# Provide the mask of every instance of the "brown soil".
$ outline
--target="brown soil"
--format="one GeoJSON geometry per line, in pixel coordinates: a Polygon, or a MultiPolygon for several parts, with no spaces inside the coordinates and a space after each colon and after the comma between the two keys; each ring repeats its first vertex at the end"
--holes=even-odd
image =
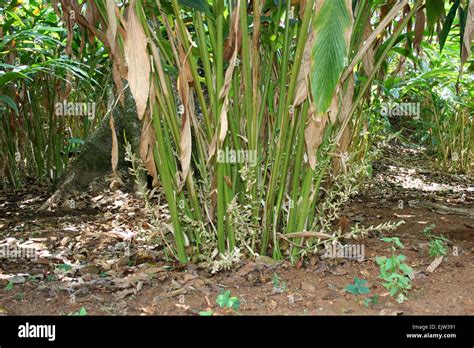
{"type": "Polygon", "coordinates": [[[0,244],[28,243],[41,251],[38,260],[0,260],[0,315],[68,315],[84,307],[89,315],[150,315],[154,314],[198,315],[200,311],[212,311],[216,314],[271,315],[340,315],[369,314],[400,315],[423,314],[474,315],[474,221],[471,215],[441,211],[423,203],[432,202],[474,213],[474,189],[472,178],[437,172],[422,158],[423,154],[412,150],[396,148],[385,150],[384,155],[374,166],[374,178],[343,212],[351,225],[378,225],[382,222],[403,220],[407,222],[390,233],[370,233],[366,238],[347,242],[365,245],[365,259],[361,262],[342,259],[325,259],[313,257],[295,266],[285,262],[274,264],[244,260],[235,270],[213,274],[194,265],[182,266],[176,263],[164,261],[165,255],[146,238],[154,232],[141,201],[130,194],[105,189],[78,196],[71,211],[35,214],[36,210],[49,195],[37,187],[26,191],[0,193],[0,244]],[[402,253],[407,256],[407,262],[414,270],[413,287],[404,303],[398,304],[380,284],[378,266],[375,262],[375,256],[391,255],[388,245],[379,239],[383,236],[398,236],[405,246],[402,253]],[[435,257],[429,256],[427,239],[421,231],[432,223],[437,224],[432,233],[443,235],[449,239],[447,255],[433,274],[426,270],[435,257]],[[368,295],[355,296],[343,290],[353,281],[354,277],[366,279],[371,295],[379,295],[378,303],[367,307],[362,302],[368,295]],[[229,290],[242,301],[238,313],[221,310],[216,303],[216,298],[222,290],[229,290]],[[128,241],[131,236],[132,242],[127,256],[128,241]],[[70,270],[64,263],[72,265],[70,270]],[[391,157],[398,161],[389,162],[391,157]]]}

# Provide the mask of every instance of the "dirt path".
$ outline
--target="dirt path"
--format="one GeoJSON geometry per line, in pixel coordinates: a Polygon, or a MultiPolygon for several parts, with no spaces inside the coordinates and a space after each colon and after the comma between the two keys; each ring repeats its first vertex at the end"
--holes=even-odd
{"type": "Polygon", "coordinates": [[[342,259],[332,260],[313,257],[297,267],[286,262],[270,265],[246,260],[236,270],[215,275],[191,265],[184,267],[163,260],[165,254],[150,242],[153,231],[140,200],[120,191],[110,192],[99,187],[71,202],[72,210],[62,213],[35,213],[36,208],[47,198],[47,193],[35,187],[26,192],[0,192],[0,246],[22,244],[23,251],[34,247],[40,254],[39,259],[0,259],[0,314],[9,315],[39,314],[66,315],[79,312],[82,307],[89,314],[172,314],[195,315],[202,311],[212,311],[216,314],[225,314],[216,304],[216,298],[223,289],[240,298],[239,313],[252,315],[267,314],[297,315],[370,314],[474,314],[474,219],[468,215],[474,213],[474,185],[471,178],[440,173],[434,170],[421,152],[405,148],[386,148],[381,159],[374,166],[374,178],[343,212],[350,224],[375,225],[388,221],[406,221],[396,231],[382,234],[375,233],[351,243],[364,244],[365,257],[363,262],[342,259]],[[405,246],[403,252],[414,271],[413,287],[404,303],[398,304],[380,284],[375,257],[391,254],[387,244],[379,240],[380,236],[398,236],[405,246]],[[425,270],[434,259],[428,253],[428,240],[422,233],[425,228],[434,223],[433,233],[449,238],[447,255],[433,274],[425,270]],[[362,302],[367,296],[357,297],[343,290],[355,277],[366,279],[371,295],[379,295],[378,303],[366,307],[362,302]],[[134,242],[128,245],[131,236],[134,242]]]}

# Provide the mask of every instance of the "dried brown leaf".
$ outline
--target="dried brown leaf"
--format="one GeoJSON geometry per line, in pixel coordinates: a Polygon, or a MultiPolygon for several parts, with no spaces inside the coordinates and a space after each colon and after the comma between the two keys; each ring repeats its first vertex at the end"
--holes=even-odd
{"type": "Polygon", "coordinates": [[[153,176],[153,186],[156,186],[158,177],[156,166],[153,155],[153,149],[155,145],[156,140],[155,133],[151,119],[149,115],[144,116],[141,134],[140,151],[140,156],[144,163],[149,175],[153,176]]]}
{"type": "Polygon", "coordinates": [[[190,170],[192,146],[191,125],[190,113],[195,111],[190,106],[190,100],[192,96],[189,86],[190,81],[188,79],[189,74],[187,66],[187,56],[184,52],[181,46],[179,46],[179,52],[181,60],[183,64],[180,70],[177,83],[178,92],[180,96],[183,106],[183,110],[180,139],[180,151],[181,173],[182,182],[184,183],[190,170]]]}
{"type": "Polygon", "coordinates": [[[106,0],[106,5],[108,21],[107,35],[107,39],[111,50],[111,54],[115,56],[116,42],[117,24],[117,20],[115,10],[115,4],[114,0],[106,0]]]}
{"type": "Polygon", "coordinates": [[[117,137],[115,129],[114,119],[112,115],[111,114],[109,122],[112,133],[112,146],[111,155],[112,171],[115,173],[117,169],[118,163],[118,144],[117,137]]]}
{"type": "Polygon", "coordinates": [[[426,21],[425,13],[423,7],[416,12],[415,21],[415,35],[414,39],[413,44],[414,49],[419,53],[421,52],[421,44],[425,27],[426,21]]]}
{"type": "Polygon", "coordinates": [[[317,163],[317,159],[316,152],[319,146],[323,140],[324,132],[328,118],[326,114],[322,113],[314,116],[314,112],[310,112],[309,117],[308,123],[305,130],[305,138],[306,150],[310,167],[314,170],[317,163]]]}
{"type": "Polygon", "coordinates": [[[150,63],[147,51],[147,38],[135,11],[135,1],[131,1],[129,11],[127,25],[127,37],[125,43],[125,55],[128,65],[128,80],[131,92],[135,100],[138,117],[141,121],[146,109],[150,86],[149,80],[150,74],[150,63]]]}
{"type": "Polygon", "coordinates": [[[474,36],[474,0],[470,0],[468,9],[463,39],[461,59],[462,65],[466,62],[471,52],[471,47],[474,36]]]}

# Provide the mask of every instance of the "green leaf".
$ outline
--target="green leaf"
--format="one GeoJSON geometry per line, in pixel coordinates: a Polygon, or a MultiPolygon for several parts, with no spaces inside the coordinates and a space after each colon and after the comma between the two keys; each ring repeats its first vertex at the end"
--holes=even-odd
{"type": "Polygon", "coordinates": [[[59,264],[61,265],[57,265],[56,268],[65,272],[66,272],[72,269],[72,266],[67,264],[59,264]]]}
{"type": "Polygon", "coordinates": [[[400,248],[404,248],[404,245],[400,242],[399,238],[395,237],[394,240],[395,238],[394,242],[396,246],[400,248]]]}
{"type": "Polygon", "coordinates": [[[9,96],[1,95],[0,98],[0,103],[6,104],[8,106],[15,111],[18,116],[19,112],[19,111],[16,104],[15,103],[9,96]]]}
{"type": "Polygon", "coordinates": [[[389,258],[386,260],[385,269],[387,271],[389,270],[392,269],[394,263],[392,258],[389,258]]]}
{"type": "Polygon", "coordinates": [[[398,237],[389,237],[391,238],[386,237],[385,238],[381,238],[381,240],[388,243],[392,243],[398,247],[400,248],[404,248],[403,244],[400,241],[398,237]]]}
{"type": "Polygon", "coordinates": [[[354,284],[350,284],[346,286],[345,290],[350,293],[356,295],[364,294],[368,294],[370,292],[369,288],[364,285],[367,283],[367,280],[357,278],[356,276],[354,279],[354,284]]]}
{"type": "Polygon", "coordinates": [[[210,10],[209,4],[204,0],[179,0],[179,3],[184,6],[189,7],[195,10],[202,12],[211,17],[212,17],[212,13],[210,10]]]}
{"type": "Polygon", "coordinates": [[[81,307],[81,309],[79,311],[70,313],[69,315],[72,316],[86,316],[88,315],[87,311],[85,307],[81,307]]]}
{"type": "Polygon", "coordinates": [[[229,302],[230,308],[235,309],[233,310],[238,310],[240,306],[240,301],[238,297],[234,297],[230,298],[229,302]]]}
{"type": "Polygon", "coordinates": [[[348,8],[347,9],[345,0],[326,0],[315,17],[314,24],[315,39],[311,54],[311,86],[313,99],[315,103],[316,111],[320,113],[326,112],[329,107],[339,80],[344,68],[347,55],[346,32],[350,26],[351,20],[348,8]]]}
{"type": "Polygon", "coordinates": [[[404,261],[406,260],[406,256],[404,255],[398,255],[396,259],[399,263],[404,261]]]}
{"type": "Polygon", "coordinates": [[[199,314],[201,316],[213,316],[213,312],[211,311],[200,311],[199,314]]]}
{"type": "Polygon", "coordinates": [[[222,308],[226,308],[229,301],[230,294],[230,290],[228,290],[224,292],[217,296],[216,303],[222,308]]]}
{"type": "Polygon", "coordinates": [[[374,305],[378,304],[379,296],[380,295],[374,295],[374,296],[366,298],[364,301],[364,305],[367,307],[371,306],[369,305],[374,305]]]}
{"type": "Polygon", "coordinates": [[[376,257],[376,262],[379,266],[385,263],[386,261],[386,257],[384,256],[380,257],[376,257]]]}
{"type": "Polygon", "coordinates": [[[455,1],[448,13],[444,22],[441,33],[439,35],[440,48],[440,52],[442,52],[444,46],[447,39],[447,37],[451,29],[457,10],[460,4],[460,0],[455,0],[455,1]]]}
{"type": "Polygon", "coordinates": [[[444,0],[426,0],[426,11],[428,28],[430,32],[432,32],[434,28],[435,23],[440,19],[443,14],[444,16],[444,0]]]}
{"type": "Polygon", "coordinates": [[[441,68],[437,69],[434,69],[425,73],[422,74],[418,77],[421,78],[425,79],[432,78],[437,78],[445,76],[456,75],[456,71],[455,71],[451,68],[441,68]]]}
{"type": "Polygon", "coordinates": [[[411,275],[413,272],[412,268],[405,264],[400,264],[399,267],[402,272],[407,275],[411,275]]]}
{"type": "Polygon", "coordinates": [[[9,82],[15,79],[21,78],[30,79],[28,76],[22,73],[18,72],[8,72],[1,75],[0,76],[0,87],[1,87],[5,85],[9,82]]]}
{"type": "Polygon", "coordinates": [[[5,291],[11,291],[13,289],[14,283],[10,281],[9,281],[5,288],[5,291]]]}

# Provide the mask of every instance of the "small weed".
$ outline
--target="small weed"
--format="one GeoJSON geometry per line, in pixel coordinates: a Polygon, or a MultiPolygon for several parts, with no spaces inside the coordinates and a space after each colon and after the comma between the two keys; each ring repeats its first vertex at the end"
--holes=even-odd
{"type": "Polygon", "coordinates": [[[79,311],[73,312],[67,315],[72,316],[86,316],[88,315],[87,311],[85,307],[81,307],[79,311]]]}
{"type": "Polygon", "coordinates": [[[364,303],[365,306],[368,307],[375,305],[377,305],[379,302],[379,295],[374,295],[374,296],[366,298],[363,303],[364,303]]]}
{"type": "Polygon", "coordinates": [[[286,282],[281,280],[277,273],[273,273],[272,278],[273,288],[273,292],[276,293],[282,293],[286,291],[287,290],[287,286],[286,282]]]}
{"type": "Polygon", "coordinates": [[[447,254],[447,249],[446,244],[448,240],[445,237],[441,236],[434,236],[434,237],[429,243],[429,255],[432,257],[446,256],[447,254]]]}
{"type": "MultiPolygon", "coordinates": [[[[363,279],[358,279],[360,278],[356,277],[355,276],[353,284],[349,284],[345,287],[345,291],[358,297],[359,299],[359,295],[365,295],[370,293],[370,289],[366,286],[367,280],[363,279]]],[[[365,303],[368,299],[365,299],[364,301],[364,305],[365,303]]]]}
{"type": "Polygon", "coordinates": [[[382,238],[381,240],[388,243],[391,243],[392,257],[376,257],[376,262],[379,266],[380,272],[379,278],[383,280],[382,284],[389,292],[392,297],[397,296],[396,300],[400,303],[404,302],[406,299],[406,293],[411,287],[409,275],[410,277],[413,273],[412,268],[405,264],[406,256],[401,254],[396,255],[397,248],[404,248],[398,237],[394,237],[390,238],[382,238]]]}
{"type": "Polygon", "coordinates": [[[447,244],[450,240],[440,234],[439,236],[432,234],[433,230],[436,226],[435,224],[431,224],[424,229],[423,233],[429,241],[429,256],[432,257],[446,256],[448,251],[447,244]]]}
{"type": "Polygon", "coordinates": [[[370,292],[369,288],[364,285],[368,282],[366,281],[368,280],[360,279],[357,277],[354,278],[354,283],[346,286],[345,290],[350,293],[356,295],[360,295],[367,294],[370,292]]]}
{"type": "Polygon", "coordinates": [[[4,291],[11,291],[13,289],[14,285],[14,283],[10,281],[9,281],[7,285],[6,285],[4,289],[6,290],[4,291]]]}
{"type": "Polygon", "coordinates": [[[240,302],[239,298],[235,296],[231,297],[231,293],[230,290],[228,290],[224,292],[217,296],[216,302],[221,308],[226,309],[232,309],[236,312],[238,310],[240,306],[240,302]]]}
{"type": "Polygon", "coordinates": [[[432,233],[433,229],[437,226],[434,224],[430,224],[430,225],[424,228],[423,231],[423,233],[428,239],[431,234],[432,236],[432,233]]]}

